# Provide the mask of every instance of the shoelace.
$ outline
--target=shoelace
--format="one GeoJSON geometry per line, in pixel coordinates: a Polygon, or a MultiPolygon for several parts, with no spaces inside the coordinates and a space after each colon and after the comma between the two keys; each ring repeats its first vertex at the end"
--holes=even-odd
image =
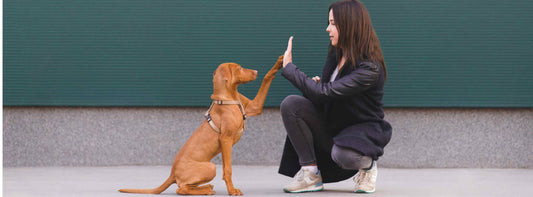
{"type": "Polygon", "coordinates": [[[360,170],[360,171],[355,179],[356,184],[359,185],[362,183],[367,182],[371,181],[370,180],[369,174],[371,174],[363,170],[360,170]]]}

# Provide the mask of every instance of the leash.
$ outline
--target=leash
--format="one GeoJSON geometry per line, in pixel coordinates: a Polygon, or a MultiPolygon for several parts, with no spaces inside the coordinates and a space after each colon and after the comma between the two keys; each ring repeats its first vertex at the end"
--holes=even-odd
{"type": "MultiPolygon", "coordinates": [[[[209,124],[216,132],[220,134],[221,132],[221,131],[213,122],[209,113],[212,108],[214,104],[223,105],[238,105],[243,115],[243,120],[246,120],[247,117],[246,116],[244,109],[240,100],[229,101],[219,100],[213,100],[208,110],[206,111],[205,116],[206,119],[209,124]]],[[[242,132],[244,129],[244,124],[243,127],[239,132],[242,132]]]]}

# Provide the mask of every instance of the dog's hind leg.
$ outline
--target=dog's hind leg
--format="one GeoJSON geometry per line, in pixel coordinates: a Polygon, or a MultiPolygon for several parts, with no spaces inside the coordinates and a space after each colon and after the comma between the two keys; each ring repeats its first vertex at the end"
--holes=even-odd
{"type": "Polygon", "coordinates": [[[215,193],[215,191],[213,189],[213,185],[209,184],[207,185],[200,186],[190,185],[183,185],[181,186],[177,189],[176,193],[182,195],[214,195],[215,193]]]}
{"type": "Polygon", "coordinates": [[[207,184],[209,185],[201,185],[207,183],[213,179],[216,175],[216,165],[210,162],[201,162],[190,165],[188,170],[175,173],[177,178],[176,180],[179,184],[178,185],[179,187],[176,192],[181,195],[211,195],[215,194],[213,189],[213,185],[207,184]]]}

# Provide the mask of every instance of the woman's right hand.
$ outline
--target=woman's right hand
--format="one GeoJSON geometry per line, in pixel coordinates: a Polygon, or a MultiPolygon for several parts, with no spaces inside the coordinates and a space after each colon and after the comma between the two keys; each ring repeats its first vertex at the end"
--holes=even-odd
{"type": "Polygon", "coordinates": [[[293,36],[291,36],[288,42],[288,45],[286,50],[284,54],[283,63],[283,68],[285,68],[287,64],[292,62],[292,44],[293,36]]]}

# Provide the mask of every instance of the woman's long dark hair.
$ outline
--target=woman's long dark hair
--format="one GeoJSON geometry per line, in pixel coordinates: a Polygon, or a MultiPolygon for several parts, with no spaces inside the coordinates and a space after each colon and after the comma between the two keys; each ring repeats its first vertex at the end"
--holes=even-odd
{"type": "Polygon", "coordinates": [[[386,67],[378,38],[373,28],[369,14],[365,6],[360,2],[356,0],[349,0],[345,1],[341,1],[331,4],[328,11],[333,10],[333,16],[339,36],[336,48],[330,45],[329,55],[335,50],[336,52],[338,62],[345,55],[347,59],[347,63],[351,63],[351,65],[356,66],[356,61],[377,61],[382,67],[386,78],[387,76],[386,67]]]}

